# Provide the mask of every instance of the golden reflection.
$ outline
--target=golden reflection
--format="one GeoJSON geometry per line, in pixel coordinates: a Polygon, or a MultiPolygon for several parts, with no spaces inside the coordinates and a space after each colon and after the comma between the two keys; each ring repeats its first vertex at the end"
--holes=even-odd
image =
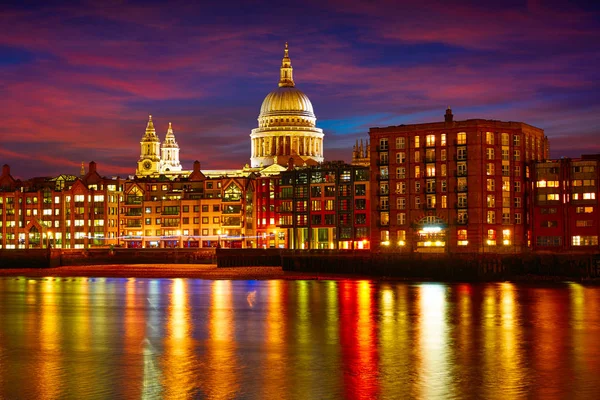
{"type": "Polygon", "coordinates": [[[419,387],[421,393],[419,397],[424,399],[437,398],[450,398],[448,351],[448,326],[446,318],[446,301],[445,296],[446,288],[439,284],[423,284],[418,287],[418,312],[419,316],[417,328],[419,350],[419,357],[421,364],[417,371],[418,375],[419,387]]]}
{"type": "Polygon", "coordinates": [[[139,304],[139,301],[146,298],[137,295],[136,290],[137,281],[133,278],[129,278],[125,285],[125,307],[123,316],[124,336],[123,340],[124,342],[123,363],[130,366],[127,370],[127,374],[123,375],[120,379],[123,383],[121,387],[127,388],[126,394],[140,397],[141,393],[137,384],[135,387],[130,382],[143,383],[143,361],[140,360],[140,351],[145,335],[143,322],[145,318],[145,304],[139,304]]]}
{"type": "Polygon", "coordinates": [[[60,343],[62,338],[59,326],[59,312],[55,290],[56,291],[59,284],[50,280],[46,280],[41,283],[40,299],[41,297],[40,318],[40,363],[36,377],[39,390],[39,398],[48,399],[55,399],[60,397],[60,390],[63,386],[61,370],[61,356],[62,356],[60,343]]]}
{"type": "Polygon", "coordinates": [[[328,281],[326,284],[326,293],[327,301],[326,308],[327,312],[325,325],[326,327],[326,342],[329,344],[339,343],[339,325],[338,323],[339,313],[338,292],[337,281],[328,281]]]}
{"type": "Polygon", "coordinates": [[[394,379],[383,379],[381,383],[381,392],[383,396],[390,395],[405,397],[410,390],[410,376],[409,372],[410,358],[410,346],[408,340],[406,299],[406,285],[399,286],[396,293],[390,285],[385,285],[379,291],[379,310],[381,319],[379,323],[379,348],[382,356],[378,364],[383,377],[394,377],[394,379]]]}
{"type": "Polygon", "coordinates": [[[194,350],[193,341],[191,335],[191,327],[190,308],[188,304],[187,287],[188,281],[183,279],[179,278],[174,280],[171,288],[170,301],[167,318],[167,334],[165,340],[165,347],[164,360],[162,364],[163,376],[163,386],[165,389],[163,393],[163,398],[168,399],[179,399],[189,397],[188,391],[195,386],[195,381],[197,378],[193,373],[191,366],[193,366],[194,350]]]}
{"type": "Polygon", "coordinates": [[[265,371],[261,374],[263,378],[262,390],[263,390],[262,398],[284,398],[286,394],[281,384],[288,379],[289,367],[287,360],[284,356],[286,347],[286,316],[284,292],[287,290],[287,282],[276,280],[268,281],[267,309],[266,312],[265,330],[263,352],[265,355],[265,364],[262,369],[265,371]]]}
{"type": "Polygon", "coordinates": [[[217,280],[212,283],[211,302],[209,313],[207,351],[205,362],[206,366],[206,376],[202,380],[202,384],[207,395],[212,399],[234,399],[240,387],[236,352],[237,348],[234,334],[235,330],[235,317],[233,305],[231,281],[217,280]]]}
{"type": "Polygon", "coordinates": [[[498,375],[501,382],[499,385],[506,391],[504,393],[514,397],[519,396],[524,394],[525,384],[524,380],[525,372],[523,368],[522,351],[520,347],[521,341],[521,326],[515,304],[515,284],[507,283],[500,284],[500,317],[501,323],[499,343],[498,342],[500,363],[502,373],[498,375]]]}
{"type": "MultiPolygon", "coordinates": [[[[71,343],[75,351],[85,354],[91,350],[93,331],[92,333],[90,298],[90,284],[87,279],[83,279],[74,283],[68,283],[68,290],[73,291],[76,296],[77,301],[71,311],[75,312],[76,323],[69,323],[70,328],[69,331],[65,332],[65,339],[71,343]]],[[[67,382],[74,392],[86,387],[93,387],[95,383],[95,363],[91,362],[82,362],[76,371],[71,371],[67,382]]],[[[55,285],[59,283],[55,282],[55,285]]]]}
{"type": "Polygon", "coordinates": [[[308,281],[297,281],[298,293],[298,298],[297,323],[296,332],[299,344],[306,344],[310,343],[310,317],[308,281]]]}

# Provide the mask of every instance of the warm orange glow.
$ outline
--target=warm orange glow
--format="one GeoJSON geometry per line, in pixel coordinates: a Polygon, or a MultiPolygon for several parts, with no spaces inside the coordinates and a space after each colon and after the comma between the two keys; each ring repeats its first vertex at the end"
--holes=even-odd
{"type": "MultiPolygon", "coordinates": [[[[40,335],[39,339],[41,350],[46,356],[40,358],[40,364],[36,379],[39,390],[39,397],[45,399],[61,398],[59,390],[63,386],[61,370],[61,350],[62,332],[60,328],[59,311],[57,300],[55,295],[56,287],[60,283],[55,282],[50,278],[46,278],[46,280],[39,282],[41,286],[39,301],[41,302],[40,323],[40,335]]],[[[37,285],[35,280],[32,284],[37,285]]]]}
{"type": "Polygon", "coordinates": [[[195,376],[190,369],[191,361],[194,357],[194,345],[191,336],[191,331],[192,327],[187,292],[187,280],[179,279],[174,279],[171,291],[168,311],[167,334],[165,341],[165,351],[163,367],[163,383],[164,391],[161,397],[166,398],[178,399],[186,397],[188,389],[194,386],[195,382],[195,376]]]}
{"type": "Polygon", "coordinates": [[[208,335],[206,356],[204,360],[205,374],[201,384],[207,396],[212,399],[233,399],[239,388],[237,359],[236,352],[236,345],[234,333],[235,329],[235,317],[233,305],[231,281],[217,280],[212,283],[211,301],[208,324],[208,335]]]}

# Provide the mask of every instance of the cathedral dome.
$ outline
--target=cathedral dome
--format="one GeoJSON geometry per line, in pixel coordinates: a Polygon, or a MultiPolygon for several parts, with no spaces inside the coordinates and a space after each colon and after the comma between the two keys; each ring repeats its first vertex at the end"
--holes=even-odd
{"type": "Polygon", "coordinates": [[[295,87],[293,76],[293,70],[289,56],[288,47],[286,42],[284,51],[284,55],[280,69],[280,77],[278,87],[267,95],[262,103],[258,120],[258,127],[252,130],[250,137],[252,141],[251,158],[252,167],[268,166],[273,164],[288,165],[291,159],[306,165],[323,162],[323,131],[316,127],[316,118],[312,104],[307,95],[295,87]]]}
{"type": "Polygon", "coordinates": [[[290,116],[299,116],[313,118],[315,117],[312,105],[308,97],[300,90],[292,86],[283,86],[274,90],[265,97],[261,107],[259,118],[267,117],[290,116]]]}

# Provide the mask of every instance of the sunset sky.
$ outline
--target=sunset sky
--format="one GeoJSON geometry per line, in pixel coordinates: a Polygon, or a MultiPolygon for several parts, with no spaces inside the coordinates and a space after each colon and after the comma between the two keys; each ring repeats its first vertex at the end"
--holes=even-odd
{"type": "Polygon", "coordinates": [[[154,2],[105,1],[71,6],[61,2],[21,2],[15,6],[0,5],[0,164],[9,164],[14,178],[78,173],[81,162],[97,161],[100,174],[126,176],[134,173],[148,114],[152,116],[161,141],[172,121],[184,169],[191,169],[193,160],[200,160],[203,169],[238,168],[250,161],[250,129],[255,128],[262,99],[277,86],[284,43],[288,40],[296,85],[307,94],[313,103],[318,126],[324,130],[324,152],[326,160],[349,160],[355,139],[368,138],[368,127],[441,121],[446,107],[450,105],[457,120],[477,118],[524,122],[544,129],[550,139],[551,157],[600,153],[600,7],[585,5],[593,2],[498,1],[489,6],[480,1],[463,2],[339,1],[279,2],[277,7],[249,1],[223,1],[191,6],[189,1],[154,2]]]}

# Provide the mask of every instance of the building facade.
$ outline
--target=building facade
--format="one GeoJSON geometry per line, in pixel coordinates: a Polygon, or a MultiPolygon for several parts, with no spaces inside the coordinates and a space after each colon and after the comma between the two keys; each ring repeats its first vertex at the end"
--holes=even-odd
{"type": "Polygon", "coordinates": [[[37,178],[22,182],[12,178],[9,166],[4,165],[0,181],[0,248],[14,249],[19,248],[35,248],[52,246],[60,248],[83,248],[116,244],[119,240],[119,222],[122,179],[101,177],[96,170],[96,164],[91,162],[87,173],[83,176],[63,175],[53,178],[37,178]]]}
{"type": "Polygon", "coordinates": [[[527,183],[529,175],[529,163],[548,159],[548,142],[543,130],[523,123],[476,119],[454,122],[452,111],[447,109],[444,122],[406,125],[370,129],[371,155],[371,200],[372,204],[371,237],[373,248],[389,251],[411,252],[519,252],[526,248],[529,231],[529,217],[525,206],[531,189],[527,183]]]}
{"type": "Polygon", "coordinates": [[[370,226],[369,171],[368,167],[348,165],[340,162],[333,162],[311,167],[290,169],[281,173],[278,190],[277,207],[279,214],[278,225],[287,238],[287,248],[294,249],[370,249],[370,226]]]}
{"type": "Polygon", "coordinates": [[[532,212],[532,228],[531,243],[534,250],[540,252],[598,252],[600,248],[598,244],[598,239],[600,235],[600,211],[598,207],[598,199],[600,192],[598,187],[600,160],[600,155],[590,155],[575,159],[568,158],[556,160],[551,160],[533,165],[531,186],[533,195],[530,200],[532,212]]]}

